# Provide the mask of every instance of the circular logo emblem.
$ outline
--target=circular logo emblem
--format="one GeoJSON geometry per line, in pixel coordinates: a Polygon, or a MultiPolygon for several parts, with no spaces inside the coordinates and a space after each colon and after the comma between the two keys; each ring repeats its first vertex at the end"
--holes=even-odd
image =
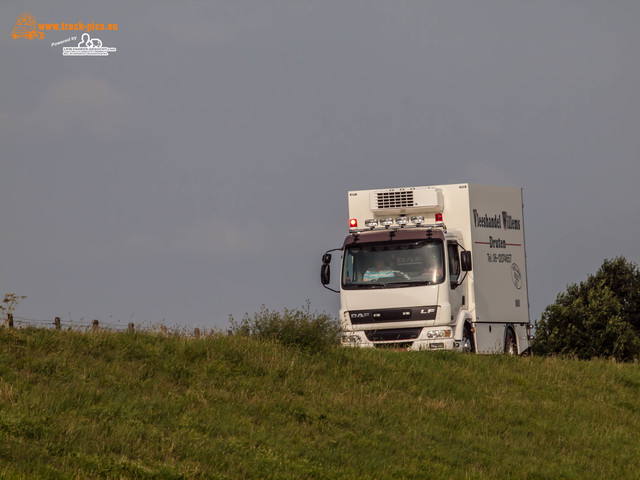
{"type": "Polygon", "coordinates": [[[511,277],[514,285],[517,289],[521,289],[522,285],[522,275],[519,266],[515,263],[514,262],[511,266],[511,277]]]}

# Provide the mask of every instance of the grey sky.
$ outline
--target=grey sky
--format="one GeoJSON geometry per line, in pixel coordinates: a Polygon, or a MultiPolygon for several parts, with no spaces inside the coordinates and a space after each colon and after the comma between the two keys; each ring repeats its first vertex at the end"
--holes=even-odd
{"type": "Polygon", "coordinates": [[[531,315],[534,320],[567,284],[583,280],[607,258],[620,255],[640,262],[640,103],[639,2],[633,1],[248,1],[152,2],[96,2],[4,1],[0,7],[0,226],[0,291],[28,295],[15,314],[32,319],[67,318],[225,328],[229,312],[239,318],[265,304],[270,308],[297,307],[309,299],[313,308],[337,314],[338,296],[323,289],[318,281],[321,253],[341,244],[347,230],[347,190],[467,182],[524,187],[531,315]],[[95,34],[118,51],[105,58],[62,57],[62,46],[49,46],[70,36],[70,32],[47,32],[44,40],[13,39],[10,35],[17,16],[29,9],[39,23],[78,22],[118,23],[118,31],[95,34]]]}

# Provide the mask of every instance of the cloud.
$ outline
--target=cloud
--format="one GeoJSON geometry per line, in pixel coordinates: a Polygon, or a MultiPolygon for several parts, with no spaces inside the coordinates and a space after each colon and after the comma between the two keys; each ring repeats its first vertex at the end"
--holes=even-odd
{"type": "Polygon", "coordinates": [[[482,161],[478,159],[474,159],[473,161],[463,162],[461,170],[465,181],[472,183],[490,185],[498,185],[516,187],[523,187],[523,177],[520,175],[521,167],[502,166],[495,162],[482,161]]]}
{"type": "Polygon", "coordinates": [[[221,218],[207,218],[198,220],[184,227],[177,227],[161,232],[135,232],[123,241],[125,250],[155,254],[194,254],[221,258],[238,255],[253,255],[261,253],[268,249],[274,242],[273,234],[269,232],[266,225],[246,224],[235,223],[221,218]]]}
{"type": "Polygon", "coordinates": [[[227,43],[240,38],[247,33],[271,27],[272,21],[271,12],[273,5],[269,2],[240,2],[232,0],[228,1],[206,2],[202,1],[185,4],[160,5],[153,9],[153,12],[146,15],[143,21],[143,30],[156,31],[167,34],[177,43],[204,44],[227,43]]]}
{"type": "Polygon", "coordinates": [[[11,123],[10,118],[10,114],[7,112],[0,112],[0,132],[5,131],[10,127],[11,123]]]}
{"type": "MultiPolygon", "coordinates": [[[[23,111],[11,114],[12,124],[19,134],[30,135],[35,131],[39,138],[47,134],[67,139],[87,135],[92,138],[101,139],[114,139],[125,133],[130,125],[132,116],[131,99],[125,94],[117,89],[106,80],[88,76],[57,79],[46,88],[34,106],[23,111]]],[[[4,124],[9,114],[5,111],[0,117],[0,125],[4,124]]]]}

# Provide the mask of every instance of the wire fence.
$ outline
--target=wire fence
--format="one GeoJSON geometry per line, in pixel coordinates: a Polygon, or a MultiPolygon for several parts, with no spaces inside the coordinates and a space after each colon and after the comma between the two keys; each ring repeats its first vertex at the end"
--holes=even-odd
{"type": "MultiPolygon", "coordinates": [[[[17,316],[8,313],[7,317],[2,324],[10,328],[32,328],[77,330],[80,331],[103,331],[136,333],[136,332],[159,333],[165,335],[178,335],[190,337],[199,338],[204,335],[221,334],[221,332],[216,330],[207,330],[196,327],[194,328],[180,327],[169,328],[162,324],[135,324],[131,321],[126,324],[121,323],[105,322],[95,319],[89,322],[81,320],[80,321],[62,320],[61,317],[55,317],[51,319],[35,319],[17,316]]],[[[225,334],[230,335],[232,331],[228,330],[225,334]]]]}

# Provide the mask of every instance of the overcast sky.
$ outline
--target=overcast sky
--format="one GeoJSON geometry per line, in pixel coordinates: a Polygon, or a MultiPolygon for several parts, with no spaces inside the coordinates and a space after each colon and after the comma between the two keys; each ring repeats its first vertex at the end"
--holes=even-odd
{"type": "Polygon", "coordinates": [[[309,300],[312,308],[338,315],[338,297],[320,286],[319,271],[323,251],[340,246],[348,229],[347,190],[469,182],[524,187],[530,314],[535,320],[568,284],[583,280],[607,259],[620,255],[640,262],[640,28],[640,3],[636,0],[525,1],[235,0],[129,2],[117,0],[106,2],[31,0],[1,2],[0,16],[0,293],[14,292],[28,297],[14,313],[25,318],[148,323],[226,329],[228,313],[238,317],[261,308],[299,307],[309,300]],[[117,23],[118,30],[91,34],[117,50],[106,57],[64,57],[59,42],[83,32],[47,31],[43,40],[12,39],[11,30],[24,10],[31,10],[38,23],[117,23]]]}

